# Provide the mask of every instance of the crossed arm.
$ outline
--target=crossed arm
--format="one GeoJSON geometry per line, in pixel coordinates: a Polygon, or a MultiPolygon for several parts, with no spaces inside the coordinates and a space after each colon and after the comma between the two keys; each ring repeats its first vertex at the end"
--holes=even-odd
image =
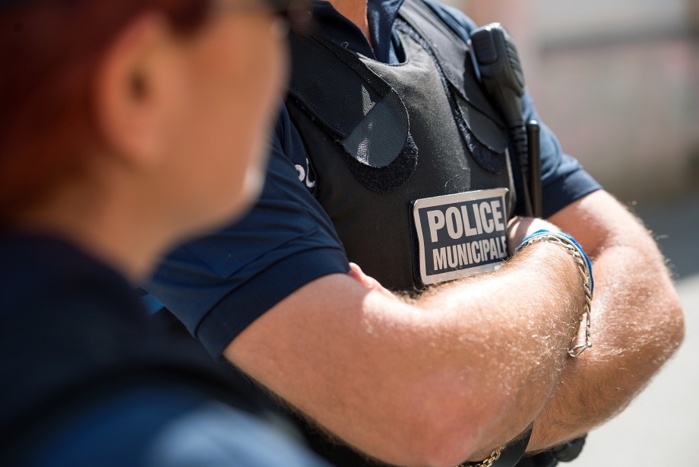
{"type": "Polygon", "coordinates": [[[331,432],[365,452],[387,462],[404,465],[454,465],[467,458],[476,459],[516,436],[536,419],[532,445],[537,450],[584,433],[621,409],[680,343],[682,331],[681,312],[662,259],[650,237],[636,221],[608,195],[600,191],[572,204],[550,220],[577,237],[595,259],[596,291],[593,312],[595,346],[577,360],[566,359],[566,349],[577,330],[582,306],[581,282],[574,261],[558,245],[535,244],[522,251],[497,272],[442,286],[411,302],[365,286],[346,275],[329,275],[304,286],[257,320],[227,347],[224,356],[331,432]]]}
{"type": "Polygon", "coordinates": [[[571,234],[581,243],[592,259],[595,282],[595,293],[592,306],[593,346],[576,359],[569,359],[555,395],[542,415],[537,419],[529,445],[530,452],[550,447],[583,434],[620,412],[644,386],[678,347],[682,341],[684,329],[682,309],[666,268],[664,260],[650,234],[630,213],[607,193],[600,191],[586,197],[551,217],[550,221],[571,234]]]}
{"type": "Polygon", "coordinates": [[[576,331],[582,305],[582,286],[575,263],[564,249],[552,244],[539,244],[526,249],[497,272],[443,286],[411,303],[379,290],[370,290],[346,274],[326,276],[304,286],[258,319],[229,345],[224,356],[328,430],[359,449],[384,461],[402,465],[453,465],[513,438],[529,425],[550,398],[565,363],[565,351],[576,331]]]}

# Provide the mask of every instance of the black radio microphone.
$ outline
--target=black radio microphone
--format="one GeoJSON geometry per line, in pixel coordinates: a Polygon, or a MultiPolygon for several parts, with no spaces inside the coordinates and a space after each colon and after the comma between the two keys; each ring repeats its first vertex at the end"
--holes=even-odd
{"type": "MultiPolygon", "coordinates": [[[[504,27],[498,23],[491,23],[473,32],[470,41],[471,57],[479,79],[490,99],[503,116],[518,159],[520,169],[526,215],[532,216],[540,213],[540,209],[532,205],[532,193],[529,180],[528,133],[522,112],[522,99],[525,88],[524,77],[517,50],[514,41],[504,27]]],[[[538,179],[534,192],[540,191],[538,179]]],[[[537,145],[535,150],[538,154],[538,139],[532,142],[537,145]]],[[[531,121],[529,125],[537,125],[531,121]]]]}

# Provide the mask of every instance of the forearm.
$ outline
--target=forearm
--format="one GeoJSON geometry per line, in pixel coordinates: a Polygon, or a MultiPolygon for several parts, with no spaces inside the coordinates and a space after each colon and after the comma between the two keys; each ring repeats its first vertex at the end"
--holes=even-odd
{"type": "Polygon", "coordinates": [[[560,245],[542,244],[524,250],[516,256],[495,279],[487,276],[474,278],[468,290],[459,290],[464,284],[454,284],[452,290],[443,289],[434,297],[424,296],[419,305],[441,310],[447,317],[451,311],[459,323],[452,326],[444,316],[439,320],[454,329],[460,326],[464,335],[458,339],[462,342],[472,336],[469,348],[455,349],[454,353],[462,358],[454,363],[471,369],[472,379],[481,382],[473,399],[481,408],[490,403],[494,405],[487,415],[488,422],[478,437],[477,447],[486,449],[472,457],[478,459],[495,447],[504,444],[523,431],[541,411],[550,398],[564,368],[566,353],[583,308],[582,280],[573,260],[560,245]],[[463,312],[463,302],[459,302],[465,295],[480,303],[481,310],[463,312]]]}
{"type": "Polygon", "coordinates": [[[662,257],[651,237],[618,203],[610,207],[607,202],[606,210],[616,219],[615,227],[602,236],[592,235],[600,241],[586,241],[594,261],[595,289],[592,312],[593,347],[576,359],[570,359],[554,398],[535,424],[529,450],[544,449],[581,435],[615,415],[627,405],[678,347],[683,335],[682,311],[662,257]]]}
{"type": "Polygon", "coordinates": [[[514,437],[532,421],[550,397],[563,367],[564,356],[582,310],[582,283],[573,260],[558,245],[544,244],[527,248],[498,272],[440,287],[410,304],[365,289],[347,277],[329,277],[303,288],[262,317],[230,345],[225,354],[246,371],[323,426],[357,448],[386,461],[406,465],[418,463],[455,464],[475,453],[481,453],[514,437]]]}

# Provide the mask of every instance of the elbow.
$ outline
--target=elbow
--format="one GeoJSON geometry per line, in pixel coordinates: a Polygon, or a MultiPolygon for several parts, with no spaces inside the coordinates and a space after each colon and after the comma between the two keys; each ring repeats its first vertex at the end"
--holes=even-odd
{"type": "Polygon", "coordinates": [[[452,467],[472,458],[476,450],[477,426],[469,418],[468,414],[463,414],[460,420],[455,421],[453,416],[449,417],[441,416],[435,413],[427,416],[423,416],[416,420],[416,426],[423,429],[413,430],[408,439],[405,440],[405,445],[410,446],[409,453],[410,459],[404,465],[439,467],[452,467]]]}
{"type": "Polygon", "coordinates": [[[673,289],[663,296],[662,301],[656,302],[653,314],[649,316],[648,326],[644,341],[638,343],[637,350],[653,357],[651,361],[655,364],[650,367],[657,371],[679,348],[684,340],[685,334],[685,323],[683,307],[678,296],[673,289]]]}
{"type": "Polygon", "coordinates": [[[668,343],[668,351],[673,354],[681,345],[684,340],[685,334],[685,321],[683,308],[679,297],[675,294],[668,308],[666,315],[668,317],[667,332],[669,337],[667,341],[668,343]]]}
{"type": "Polygon", "coordinates": [[[411,407],[391,417],[394,423],[385,424],[386,431],[381,446],[382,454],[377,453],[377,458],[392,464],[408,466],[452,467],[470,459],[476,449],[480,421],[476,414],[463,400],[464,394],[446,390],[443,386],[432,386],[431,391],[427,385],[419,389],[412,387],[410,401],[404,401],[403,407],[411,407]]]}
{"type": "Polygon", "coordinates": [[[490,416],[483,416],[481,420],[471,419],[466,414],[460,419],[445,423],[444,419],[441,420],[441,425],[435,429],[429,439],[414,440],[413,446],[419,446],[419,451],[415,452],[415,465],[442,467],[451,467],[467,462],[480,462],[488,458],[494,449],[504,445],[526,430],[528,424],[518,426],[516,422],[506,420],[500,410],[490,416]]]}
{"type": "Polygon", "coordinates": [[[478,411],[473,410],[474,404],[463,402],[466,397],[465,391],[456,392],[445,389],[450,383],[441,385],[433,380],[431,384],[423,381],[410,385],[405,391],[382,404],[383,411],[381,417],[372,421],[372,435],[367,439],[355,439],[353,443],[357,448],[375,458],[392,465],[411,466],[452,467],[470,459],[477,450],[478,440],[484,417],[478,416],[478,411]]]}
{"type": "Polygon", "coordinates": [[[511,397],[498,397],[497,391],[477,395],[471,394],[467,399],[463,392],[459,391],[451,394],[442,393],[434,398],[435,403],[427,403],[428,407],[416,415],[412,423],[417,429],[410,431],[409,438],[404,441],[406,446],[410,446],[410,461],[405,465],[440,466],[451,466],[458,465],[468,460],[473,461],[481,460],[487,457],[493,449],[515,437],[526,428],[527,423],[522,422],[522,427],[508,413],[512,403],[511,397]],[[453,400],[456,404],[444,404],[445,400],[453,400]]]}
{"type": "Polygon", "coordinates": [[[399,410],[388,416],[392,423],[383,424],[384,431],[378,438],[382,440],[374,456],[392,464],[411,466],[455,466],[467,461],[479,461],[488,457],[492,451],[512,440],[525,431],[539,413],[550,396],[549,385],[525,384],[518,385],[519,390],[513,390],[513,386],[501,383],[487,384],[480,380],[469,383],[460,378],[447,381],[442,378],[427,378],[420,384],[414,384],[403,395],[399,410]]]}

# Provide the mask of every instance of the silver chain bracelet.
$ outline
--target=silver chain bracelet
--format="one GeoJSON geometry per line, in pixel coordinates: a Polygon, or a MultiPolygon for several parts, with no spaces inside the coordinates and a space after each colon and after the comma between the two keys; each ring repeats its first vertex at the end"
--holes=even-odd
{"type": "Polygon", "coordinates": [[[545,242],[551,242],[560,245],[569,252],[576,262],[579,271],[583,281],[583,287],[585,295],[585,302],[580,322],[585,325],[585,339],[584,343],[576,344],[578,336],[575,336],[568,351],[568,355],[574,358],[579,356],[587,349],[592,347],[591,330],[591,305],[594,285],[592,274],[591,264],[589,259],[582,248],[573,238],[566,234],[558,232],[553,232],[542,230],[534,233],[524,239],[516,249],[518,251],[525,247],[534,243],[545,242]]]}

